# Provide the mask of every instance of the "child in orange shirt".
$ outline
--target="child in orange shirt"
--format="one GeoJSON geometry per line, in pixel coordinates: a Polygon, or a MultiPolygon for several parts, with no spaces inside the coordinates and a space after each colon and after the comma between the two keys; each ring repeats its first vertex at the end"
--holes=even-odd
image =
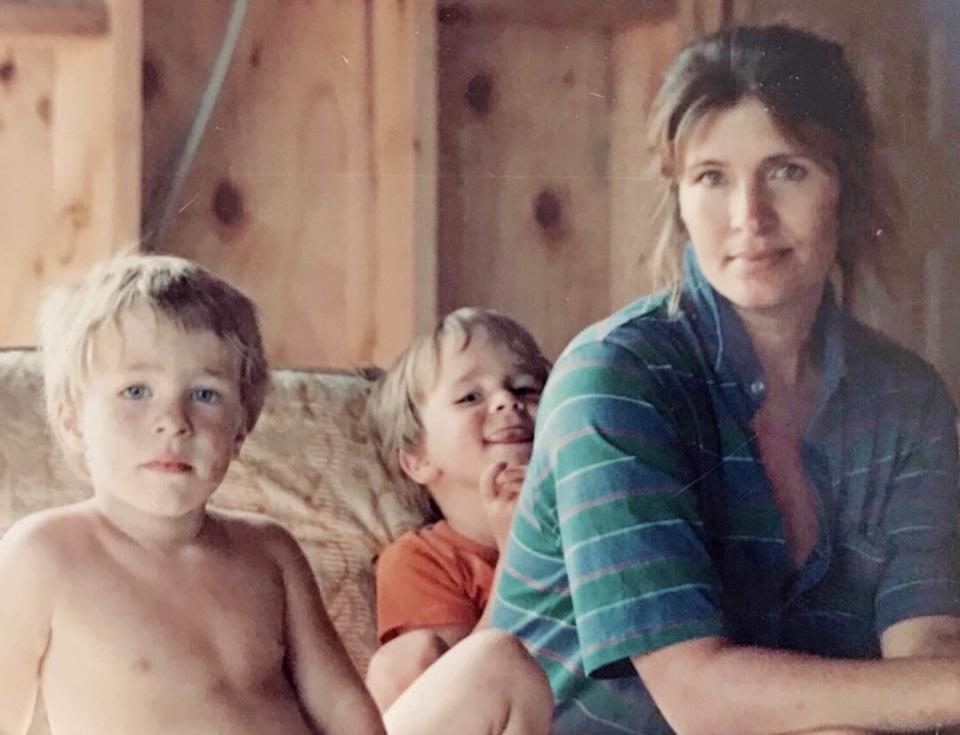
{"type": "Polygon", "coordinates": [[[384,550],[377,563],[378,633],[382,646],[371,661],[366,683],[383,711],[443,653],[474,631],[486,626],[487,603],[493,588],[499,554],[506,541],[515,504],[530,455],[537,406],[550,366],[532,336],[517,322],[490,310],[463,308],[444,317],[431,334],[418,338],[386,372],[371,397],[371,411],[384,460],[397,472],[402,472],[427,489],[444,517],[437,523],[405,534],[384,550]]]}

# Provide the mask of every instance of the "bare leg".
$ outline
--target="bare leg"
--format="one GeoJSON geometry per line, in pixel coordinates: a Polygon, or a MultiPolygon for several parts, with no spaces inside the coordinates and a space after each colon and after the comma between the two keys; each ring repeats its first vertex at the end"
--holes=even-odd
{"type": "Polygon", "coordinates": [[[548,735],[552,721],[553,699],[546,676],[517,639],[497,629],[474,632],[448,651],[415,682],[386,712],[384,719],[388,735],[432,735],[436,733],[456,733],[460,735],[548,735]]]}
{"type": "Polygon", "coordinates": [[[401,694],[441,656],[448,650],[447,644],[440,638],[428,630],[416,630],[401,635],[380,647],[370,661],[366,679],[366,684],[381,712],[385,712],[401,694]]]}

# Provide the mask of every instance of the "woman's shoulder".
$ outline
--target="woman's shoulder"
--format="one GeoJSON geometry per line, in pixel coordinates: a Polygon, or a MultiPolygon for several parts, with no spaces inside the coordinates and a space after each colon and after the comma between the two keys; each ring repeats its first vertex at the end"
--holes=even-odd
{"type": "Polygon", "coordinates": [[[848,369],[856,368],[885,373],[902,378],[913,376],[931,379],[939,379],[934,366],[918,354],[889,336],[851,316],[847,316],[845,327],[845,355],[848,369]]]}
{"type": "Polygon", "coordinates": [[[925,394],[931,391],[947,396],[947,390],[943,380],[933,365],[915,352],[900,344],[890,337],[848,315],[845,326],[845,360],[844,371],[854,384],[866,392],[877,390],[887,393],[921,392],[925,394]]]}
{"type": "Polygon", "coordinates": [[[665,291],[638,299],[603,319],[583,329],[569,344],[558,359],[557,366],[585,359],[634,362],[648,366],[678,363],[684,366],[695,351],[686,317],[683,312],[672,312],[669,306],[669,296],[665,291]]]}

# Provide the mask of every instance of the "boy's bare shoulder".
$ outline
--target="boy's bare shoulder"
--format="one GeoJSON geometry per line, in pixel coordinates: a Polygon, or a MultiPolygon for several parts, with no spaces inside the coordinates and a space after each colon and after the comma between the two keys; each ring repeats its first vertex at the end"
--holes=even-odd
{"type": "Polygon", "coordinates": [[[97,515],[91,500],[35,512],[16,521],[0,536],[0,554],[6,555],[11,553],[35,555],[41,557],[50,554],[60,555],[71,547],[91,537],[97,524],[97,515]]]}
{"type": "MultiPolygon", "coordinates": [[[[42,511],[24,517],[9,527],[0,538],[0,576],[14,584],[16,578],[25,581],[33,580],[37,585],[56,586],[58,580],[69,578],[75,569],[87,558],[95,532],[96,515],[88,501],[76,504],[42,511]]],[[[31,582],[27,587],[35,586],[31,582]]]]}
{"type": "Polygon", "coordinates": [[[256,548],[270,554],[283,553],[289,554],[292,549],[299,550],[299,545],[291,533],[277,520],[265,515],[251,512],[208,508],[208,518],[234,542],[242,546],[256,548]]]}

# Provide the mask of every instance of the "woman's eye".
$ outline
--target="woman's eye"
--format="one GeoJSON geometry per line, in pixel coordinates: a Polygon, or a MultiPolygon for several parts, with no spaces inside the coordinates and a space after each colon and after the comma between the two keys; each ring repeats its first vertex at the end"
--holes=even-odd
{"type": "Polygon", "coordinates": [[[801,181],[805,179],[807,175],[807,169],[802,165],[792,162],[784,162],[777,165],[772,169],[771,178],[792,181],[801,181]]]}
{"type": "Polygon", "coordinates": [[[479,393],[475,391],[471,391],[463,395],[456,400],[456,404],[463,405],[469,405],[477,402],[480,397],[479,393]]]}
{"type": "Polygon", "coordinates": [[[136,384],[125,387],[120,393],[121,397],[132,400],[142,400],[150,397],[150,390],[147,386],[140,384],[136,384]]]}
{"type": "Polygon", "coordinates": [[[724,182],[723,172],[715,169],[708,169],[699,173],[694,179],[695,183],[710,187],[718,186],[724,182]]]}
{"type": "Polygon", "coordinates": [[[220,394],[215,390],[207,388],[197,388],[192,391],[191,396],[193,400],[201,403],[214,404],[219,402],[221,398],[220,394]]]}

